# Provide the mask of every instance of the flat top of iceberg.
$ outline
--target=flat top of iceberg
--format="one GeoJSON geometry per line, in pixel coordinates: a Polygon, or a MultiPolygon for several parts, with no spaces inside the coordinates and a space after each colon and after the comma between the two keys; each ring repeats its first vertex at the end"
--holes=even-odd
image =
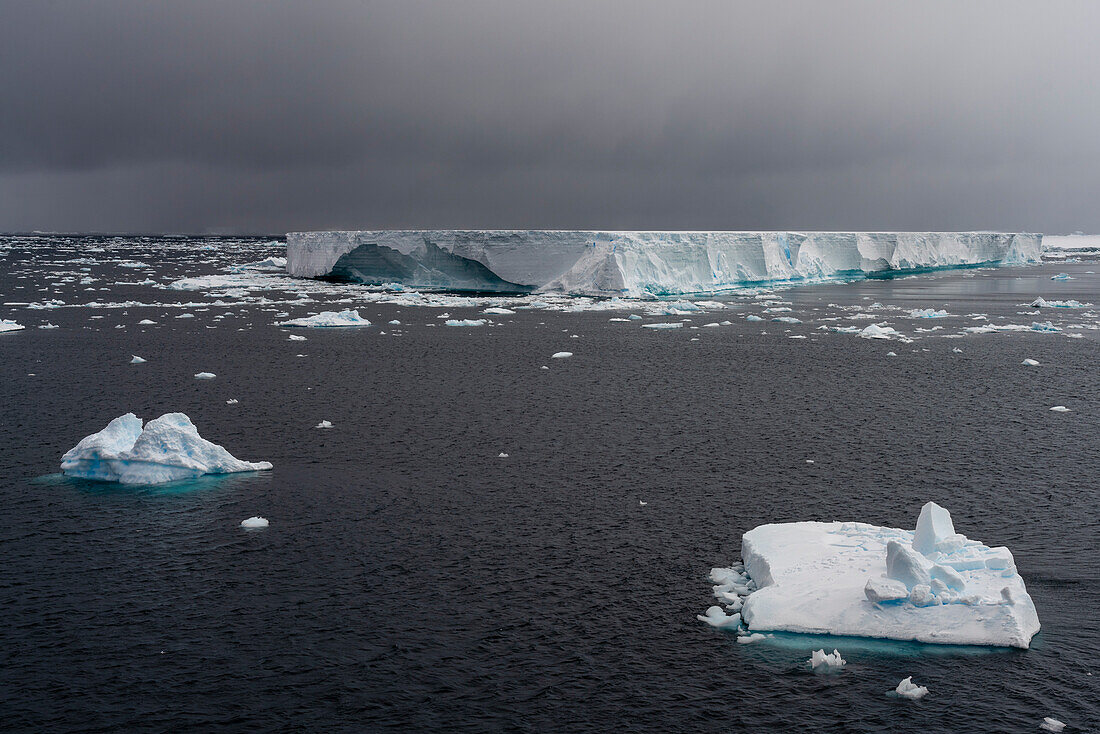
{"type": "Polygon", "coordinates": [[[745,570],[759,589],[747,595],[740,614],[751,631],[782,631],[909,640],[931,643],[1000,646],[1027,648],[1039,625],[1034,606],[1007,547],[991,548],[954,532],[949,512],[930,502],[921,513],[916,532],[852,522],[801,522],[763,525],[744,534],[742,548],[745,570]]]}
{"type": "Polygon", "coordinates": [[[275,323],[279,326],[294,327],[347,327],[370,326],[372,322],[361,317],[356,309],[351,309],[338,312],[326,311],[307,317],[302,317],[275,323]]]}

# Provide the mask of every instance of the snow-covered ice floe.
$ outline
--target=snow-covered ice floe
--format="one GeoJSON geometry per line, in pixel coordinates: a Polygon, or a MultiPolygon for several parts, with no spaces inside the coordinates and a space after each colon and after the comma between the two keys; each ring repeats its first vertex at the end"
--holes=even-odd
{"type": "Polygon", "coordinates": [[[902,680],[894,690],[893,693],[900,697],[917,700],[927,695],[929,691],[927,687],[917,685],[912,682],[911,676],[902,680]]]}
{"type": "Polygon", "coordinates": [[[759,283],[819,281],[831,277],[854,278],[877,273],[1040,261],[1041,234],[978,232],[827,232],[645,231],[388,230],[289,233],[287,237],[287,273],[299,277],[324,277],[374,285],[399,284],[411,288],[505,293],[558,292],[580,295],[641,297],[720,292],[759,283]]]}
{"type": "Polygon", "coordinates": [[[370,326],[371,322],[361,317],[356,309],[351,309],[338,312],[332,311],[325,311],[311,316],[298,318],[280,322],[276,322],[276,326],[299,327],[349,327],[370,326]]]}
{"type": "Polygon", "coordinates": [[[258,516],[253,516],[242,521],[240,526],[243,528],[248,528],[252,529],[269,527],[269,521],[265,518],[258,516]]]}
{"type": "Polygon", "coordinates": [[[207,474],[221,474],[272,469],[270,462],[249,462],[236,459],[223,447],[201,438],[188,416],[182,413],[168,413],[143,425],[142,420],[130,412],[113,420],[102,430],[86,437],[62,456],[61,469],[67,476],[126,484],[155,484],[198,477],[207,474]]]}
{"type": "MultiPolygon", "coordinates": [[[[788,632],[908,640],[932,643],[1027,648],[1040,626],[1034,606],[1007,547],[991,548],[955,532],[949,512],[930,501],[922,508],[915,531],[883,527],[856,522],[800,522],[762,525],[744,534],[742,542],[743,567],[712,569],[715,596],[732,611],[739,612],[744,626],[751,632],[788,632]]],[[[719,621],[717,614],[708,609],[707,622],[719,621]]]]}
{"type": "Polygon", "coordinates": [[[844,660],[836,649],[830,654],[825,653],[823,649],[818,649],[813,652],[809,661],[812,669],[816,672],[829,672],[838,671],[844,667],[847,661],[844,660]]]}
{"type": "Polygon", "coordinates": [[[12,320],[4,319],[0,319],[0,333],[12,331],[23,330],[25,327],[12,320]]]}

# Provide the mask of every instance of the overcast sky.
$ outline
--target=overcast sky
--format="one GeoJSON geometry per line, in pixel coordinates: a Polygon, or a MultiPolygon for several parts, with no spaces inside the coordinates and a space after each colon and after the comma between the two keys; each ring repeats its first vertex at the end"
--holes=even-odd
{"type": "Polygon", "coordinates": [[[202,2],[0,0],[0,230],[256,232],[338,228],[873,229],[1100,231],[1100,2],[802,2],[568,1],[202,2]]]}

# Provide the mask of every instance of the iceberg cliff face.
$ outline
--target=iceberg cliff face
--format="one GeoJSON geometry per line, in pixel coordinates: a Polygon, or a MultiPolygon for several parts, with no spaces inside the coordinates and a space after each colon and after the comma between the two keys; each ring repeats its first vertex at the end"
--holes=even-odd
{"type": "Polygon", "coordinates": [[[1041,234],[977,232],[959,233],[767,232],[663,232],[459,230],[394,230],[288,233],[287,272],[298,277],[323,277],[370,284],[400,283],[414,288],[511,293],[554,291],[583,295],[641,297],[722,292],[750,284],[806,280],[988,264],[1038,262],[1041,251],[1041,234]]]}

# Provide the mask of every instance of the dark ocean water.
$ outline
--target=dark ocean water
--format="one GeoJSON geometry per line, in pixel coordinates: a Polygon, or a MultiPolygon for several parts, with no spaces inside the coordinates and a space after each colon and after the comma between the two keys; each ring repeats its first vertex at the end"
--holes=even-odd
{"type": "MultiPolygon", "coordinates": [[[[269,290],[246,300],[123,284],[204,275],[280,252],[267,240],[0,238],[0,299],[0,314],[29,328],[0,336],[0,727],[16,731],[340,731],[1031,732],[1046,715],[1068,722],[1067,731],[1100,731],[1100,334],[1007,333],[887,343],[816,330],[840,306],[876,303],[951,310],[950,331],[973,324],[972,312],[1031,324],[1020,305],[1038,295],[1100,303],[1098,261],[948,273],[781,291],[803,325],[745,322],[746,305],[691,318],[694,325],[730,318],[732,327],[660,331],[607,320],[626,313],[519,311],[481,329],[436,327],[441,309],[360,303],[369,329],[299,330],[308,341],[290,341],[272,311],[301,315],[350,307],[269,290]],[[741,533],[766,522],[835,518],[909,528],[928,499],[950,508],[958,532],[1012,550],[1044,625],[1029,651],[971,649],[791,636],[747,646],[695,619],[713,602],[708,570],[738,559],[741,533]],[[123,488],[59,477],[59,456],[83,437],[129,410],[148,420],[170,410],[188,413],[203,434],[241,458],[274,462],[274,471],[147,488],[123,488]],[[838,676],[815,676],[806,663],[812,649],[838,647],[849,664],[838,676]],[[932,692],[916,703],[884,695],[909,675],[932,692]],[[257,513],[272,521],[264,531],[242,531],[239,521],[257,513]],[[52,299],[66,302],[56,309],[26,308],[52,299]]],[[[1097,323],[1094,317],[1054,313],[1056,323],[1097,323]]],[[[453,318],[478,318],[483,307],[451,307],[453,318]]],[[[893,318],[890,323],[910,334],[925,324],[893,318]]]]}

